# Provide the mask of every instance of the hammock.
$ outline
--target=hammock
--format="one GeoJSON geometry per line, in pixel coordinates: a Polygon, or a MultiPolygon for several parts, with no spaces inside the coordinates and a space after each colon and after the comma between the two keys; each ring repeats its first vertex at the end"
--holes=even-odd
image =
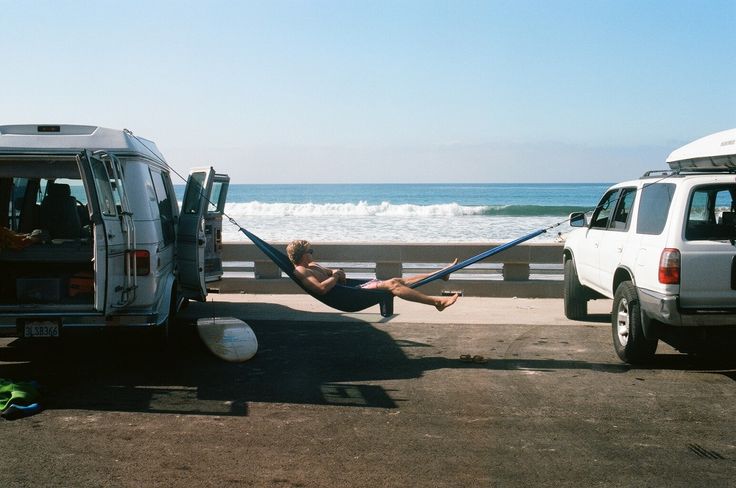
{"type": "MultiPolygon", "coordinates": [[[[378,304],[383,317],[393,316],[393,295],[387,291],[371,289],[361,289],[360,285],[370,280],[347,279],[346,284],[337,284],[326,294],[320,295],[308,290],[294,274],[294,266],[286,255],[244,228],[239,226],[240,230],[285,273],[306,292],[323,303],[338,310],[346,312],[357,312],[378,304]]],[[[415,288],[449,275],[452,273],[544,233],[548,229],[540,229],[529,234],[485,251],[445,269],[439,271],[409,286],[415,288]]]]}

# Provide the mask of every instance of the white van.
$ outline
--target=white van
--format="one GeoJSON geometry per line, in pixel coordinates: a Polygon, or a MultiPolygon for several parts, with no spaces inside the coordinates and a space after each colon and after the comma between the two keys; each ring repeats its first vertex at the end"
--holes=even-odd
{"type": "Polygon", "coordinates": [[[216,175],[212,168],[193,170],[188,179],[180,212],[172,183],[171,170],[154,144],[127,131],[80,125],[0,125],[0,204],[7,210],[0,212],[0,224],[6,236],[31,233],[37,236],[34,243],[19,249],[0,241],[0,334],[24,337],[58,337],[68,328],[121,326],[150,328],[156,336],[166,339],[170,319],[183,299],[204,300],[207,293],[206,282],[218,279],[222,268],[219,256],[222,212],[230,179],[225,175],[216,175]]]}

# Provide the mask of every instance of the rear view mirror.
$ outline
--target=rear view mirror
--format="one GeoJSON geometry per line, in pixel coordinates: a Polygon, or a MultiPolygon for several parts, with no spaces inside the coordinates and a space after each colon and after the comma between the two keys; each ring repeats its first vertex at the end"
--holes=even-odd
{"type": "Polygon", "coordinates": [[[583,212],[572,212],[569,217],[569,225],[572,227],[587,227],[587,223],[585,215],[583,212]]]}

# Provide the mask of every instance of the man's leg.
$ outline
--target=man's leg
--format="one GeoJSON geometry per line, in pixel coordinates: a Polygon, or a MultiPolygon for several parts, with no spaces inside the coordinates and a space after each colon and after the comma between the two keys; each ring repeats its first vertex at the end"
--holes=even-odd
{"type": "Polygon", "coordinates": [[[393,279],[382,282],[378,288],[388,290],[394,295],[405,300],[434,306],[439,312],[455,303],[459,296],[459,293],[448,297],[435,297],[426,295],[405,285],[400,279],[393,279]]]}

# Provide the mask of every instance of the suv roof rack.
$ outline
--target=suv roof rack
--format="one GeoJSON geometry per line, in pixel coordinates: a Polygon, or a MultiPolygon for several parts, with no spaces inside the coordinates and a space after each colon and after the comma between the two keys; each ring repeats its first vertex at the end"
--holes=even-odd
{"type": "Polygon", "coordinates": [[[651,170],[644,173],[641,178],[660,177],[664,177],[677,175],[698,174],[732,174],[736,173],[736,168],[713,167],[715,168],[691,168],[675,170],[671,169],[665,170],[651,170]]]}
{"type": "Polygon", "coordinates": [[[642,178],[653,177],[660,177],[671,176],[677,173],[676,172],[676,171],[670,169],[667,169],[663,170],[654,170],[646,171],[642,176],[642,178]]]}

